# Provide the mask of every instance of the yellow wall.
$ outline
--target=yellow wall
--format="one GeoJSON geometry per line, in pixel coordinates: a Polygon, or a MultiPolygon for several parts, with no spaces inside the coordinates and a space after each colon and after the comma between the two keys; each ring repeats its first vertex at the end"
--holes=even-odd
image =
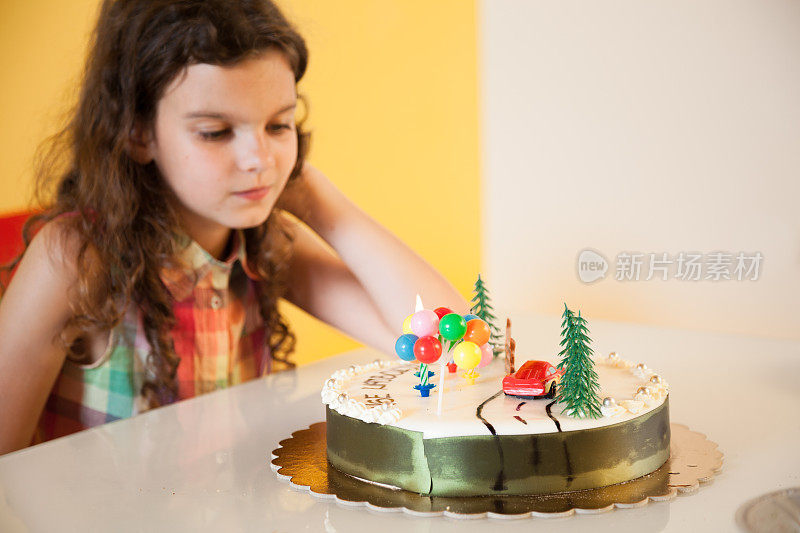
{"type": "Polygon", "coordinates": [[[34,150],[44,136],[54,131],[54,127],[75,92],[74,86],[80,70],[85,46],[98,4],[97,0],[57,0],[37,1],[14,0],[0,2],[0,70],[2,77],[0,88],[0,145],[2,152],[0,159],[0,213],[21,210],[27,206],[31,190],[31,163],[34,150]]]}
{"type": "MultiPolygon", "coordinates": [[[[469,294],[480,263],[480,200],[477,82],[476,5],[462,0],[385,0],[280,0],[280,5],[306,38],[310,52],[310,66],[299,90],[310,100],[310,121],[313,137],[310,159],[355,201],[448,276],[464,296],[469,294]]],[[[0,64],[4,81],[0,86],[0,146],[4,147],[0,164],[0,213],[25,208],[29,196],[30,160],[37,143],[53,128],[55,119],[74,95],[72,84],[77,78],[86,41],[98,4],[97,0],[23,0],[0,3],[0,64]]],[[[286,310],[298,336],[297,361],[305,363],[357,346],[354,342],[286,305],[286,310]]]]}

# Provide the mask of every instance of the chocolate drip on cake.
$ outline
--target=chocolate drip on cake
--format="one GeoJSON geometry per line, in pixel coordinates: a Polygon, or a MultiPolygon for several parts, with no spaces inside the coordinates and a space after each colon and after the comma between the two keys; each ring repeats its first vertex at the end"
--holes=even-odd
{"type": "Polygon", "coordinates": [[[574,473],[566,440],[562,443],[565,459],[565,463],[567,471],[567,475],[566,479],[568,489],[574,480],[574,473]]]}
{"type": "Polygon", "coordinates": [[[476,410],[476,417],[480,419],[483,424],[485,425],[492,435],[496,436],[496,432],[492,424],[487,421],[481,414],[484,407],[488,402],[494,399],[503,394],[502,390],[495,394],[485,400],[480,404],[476,410]]]}
{"type": "Polygon", "coordinates": [[[562,430],[559,421],[553,416],[551,412],[551,408],[556,402],[556,400],[551,401],[546,407],[546,412],[548,416],[555,424],[558,431],[558,432],[562,432],[562,430]]]}
{"type": "Polygon", "coordinates": [[[505,504],[504,500],[499,498],[495,498],[493,502],[495,512],[499,513],[503,513],[503,512],[505,508],[505,504]]]}
{"type": "MultiPolygon", "coordinates": [[[[566,441],[562,443],[565,459],[565,464],[567,471],[566,482],[567,480],[567,486],[571,485],[574,479],[574,475],[569,452],[566,441]]],[[[555,399],[546,406],[546,412],[549,418],[554,422],[559,433],[563,432],[562,431],[560,424],[556,418],[551,414],[551,407],[556,403],[555,399]]]]}
{"type": "Polygon", "coordinates": [[[507,490],[504,471],[504,454],[501,441],[497,436],[495,429],[481,414],[484,407],[487,403],[503,394],[502,389],[495,394],[483,401],[478,407],[476,411],[476,415],[487,428],[494,437],[499,456],[500,471],[499,471],[494,485],[492,490],[499,491],[507,490]]]}

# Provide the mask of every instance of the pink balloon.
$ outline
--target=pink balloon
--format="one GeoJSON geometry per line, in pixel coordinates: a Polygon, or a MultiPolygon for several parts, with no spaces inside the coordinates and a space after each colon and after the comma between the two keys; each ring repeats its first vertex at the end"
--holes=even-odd
{"type": "Polygon", "coordinates": [[[434,336],[438,333],[439,319],[435,312],[431,310],[424,309],[413,314],[411,318],[411,329],[413,333],[419,337],[434,336]]]}
{"type": "Polygon", "coordinates": [[[481,351],[481,360],[479,364],[478,363],[478,368],[484,367],[490,363],[493,359],[493,350],[491,345],[488,342],[480,347],[481,351]]]}

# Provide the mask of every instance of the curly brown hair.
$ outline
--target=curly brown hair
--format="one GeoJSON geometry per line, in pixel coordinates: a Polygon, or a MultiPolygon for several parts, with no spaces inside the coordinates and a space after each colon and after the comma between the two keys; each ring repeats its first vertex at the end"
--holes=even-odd
{"type": "MultiPolygon", "coordinates": [[[[83,71],[80,94],[66,126],[42,145],[36,159],[36,196],[43,210],[29,219],[22,231],[26,249],[37,229],[62,214],[75,213],[59,220],[78,242],[76,262],[78,278],[71,304],[73,314],[60,335],[69,359],[78,360],[83,356],[80,343],[67,343],[67,331],[78,332],[78,338],[95,329],[110,330],[120,322],[129,303],[137,304],[142,312],[144,330],[151,349],[147,359],[148,377],[142,391],[151,407],[173,402],[177,397],[176,374],[179,360],[172,346],[171,330],[175,323],[171,296],[158,274],[176,255],[175,233],[179,228],[179,219],[168,201],[168,187],[153,162],[141,166],[128,155],[128,144],[135,125],[152,128],[158,102],[171,81],[192,64],[231,65],[270,49],[283,52],[298,82],[306,71],[308,54],[305,42],[270,0],[105,0],[102,4],[83,71]]],[[[274,210],[262,225],[244,230],[248,264],[262,280],[257,284],[260,312],[267,328],[272,357],[290,367],[295,365],[288,359],[296,340],[277,308],[278,299],[284,294],[287,262],[291,252],[292,234],[274,210]]],[[[298,157],[289,179],[288,190],[299,175],[308,149],[309,135],[297,124],[298,157]]],[[[21,259],[21,255],[3,269],[10,273],[21,259]]]]}

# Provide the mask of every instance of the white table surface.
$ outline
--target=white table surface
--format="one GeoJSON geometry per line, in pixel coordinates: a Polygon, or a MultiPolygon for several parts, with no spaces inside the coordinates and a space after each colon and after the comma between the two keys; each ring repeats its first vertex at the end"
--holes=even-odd
{"type": "MultiPolygon", "coordinates": [[[[616,351],[631,361],[644,362],[669,380],[671,419],[709,436],[725,454],[722,473],[694,494],[640,508],[566,518],[507,521],[488,519],[464,521],[442,517],[428,518],[347,508],[289,488],[269,467],[270,451],[293,432],[325,418],[319,394],[321,386],[334,370],[351,364],[372,361],[378,353],[360,349],[261,380],[220,391],[0,457],[0,532],[188,531],[345,532],[516,532],[543,529],[552,532],[738,531],[733,515],[748,498],[800,484],[800,342],[764,339],[596,321],[588,323],[596,354],[616,351]]],[[[515,316],[514,327],[518,358],[542,358],[557,353],[559,317],[515,316]]]]}

